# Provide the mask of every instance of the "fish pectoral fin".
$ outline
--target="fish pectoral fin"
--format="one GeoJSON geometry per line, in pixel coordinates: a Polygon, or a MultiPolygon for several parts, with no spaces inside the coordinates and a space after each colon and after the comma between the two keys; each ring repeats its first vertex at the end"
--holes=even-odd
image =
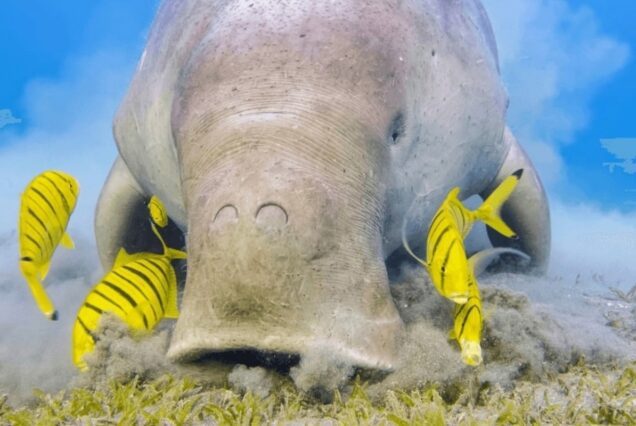
{"type": "Polygon", "coordinates": [[[454,328],[454,327],[450,329],[447,338],[450,340],[456,340],[456,334],[454,328]]]}
{"type": "Polygon", "coordinates": [[[67,232],[65,232],[62,236],[60,243],[64,248],[71,249],[75,249],[75,243],[67,232]]]}
{"type": "Polygon", "coordinates": [[[518,250],[510,248],[490,248],[478,252],[471,256],[468,260],[469,269],[472,270],[475,276],[480,275],[488,266],[488,265],[500,255],[505,253],[514,254],[526,260],[530,260],[530,257],[526,254],[518,250]]]}
{"type": "Polygon", "coordinates": [[[47,276],[50,269],[50,260],[41,265],[41,266],[38,271],[38,275],[40,280],[43,281],[46,277],[47,276]]]}
{"type": "Polygon", "coordinates": [[[171,259],[186,259],[188,254],[184,251],[176,249],[171,248],[167,248],[167,256],[171,259]]]}

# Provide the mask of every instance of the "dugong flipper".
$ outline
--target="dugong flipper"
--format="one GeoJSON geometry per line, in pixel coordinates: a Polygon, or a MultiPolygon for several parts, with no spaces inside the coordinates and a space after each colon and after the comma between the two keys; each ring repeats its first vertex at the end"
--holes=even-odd
{"type": "Polygon", "coordinates": [[[147,223],[148,212],[146,207],[146,203],[149,197],[142,189],[130,172],[123,160],[118,156],[111,169],[98,201],[95,220],[95,231],[97,246],[103,268],[108,271],[112,266],[115,258],[120,249],[124,247],[129,251],[134,252],[148,250],[148,242],[153,241],[153,235],[147,223]]]}
{"type": "Polygon", "coordinates": [[[550,251],[551,234],[549,209],[546,194],[535,169],[527,155],[507,126],[504,133],[504,140],[509,149],[508,153],[495,179],[480,195],[484,199],[508,176],[517,169],[524,168],[523,176],[515,190],[502,208],[502,217],[509,226],[517,232],[519,240],[511,240],[488,228],[489,238],[494,246],[504,246],[516,248],[528,254],[531,258],[531,266],[538,272],[543,272],[547,269],[550,251]]]}

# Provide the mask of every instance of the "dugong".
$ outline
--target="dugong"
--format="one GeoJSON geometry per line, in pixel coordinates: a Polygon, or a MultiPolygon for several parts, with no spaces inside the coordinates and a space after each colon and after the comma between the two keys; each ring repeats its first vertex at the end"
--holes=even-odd
{"type": "Polygon", "coordinates": [[[402,223],[412,247],[423,246],[430,218],[450,189],[459,185],[463,199],[477,194],[485,198],[508,174],[523,167],[524,177],[503,210],[503,218],[520,236],[515,242],[490,233],[493,245],[517,247],[531,256],[534,270],[546,269],[550,243],[549,211],[545,193],[531,162],[506,125],[507,95],[500,77],[494,35],[484,9],[478,0],[279,0],[165,0],[159,9],[134,76],[114,120],[114,135],[119,153],[101,193],[96,212],[96,236],[102,265],[109,269],[119,249],[152,240],[144,210],[149,196],[158,195],[185,241],[188,254],[186,281],[167,357],[178,362],[232,354],[245,358],[296,360],[308,353],[327,353],[350,366],[379,371],[395,368],[397,343],[404,326],[391,297],[385,260],[401,246],[402,223]]]}

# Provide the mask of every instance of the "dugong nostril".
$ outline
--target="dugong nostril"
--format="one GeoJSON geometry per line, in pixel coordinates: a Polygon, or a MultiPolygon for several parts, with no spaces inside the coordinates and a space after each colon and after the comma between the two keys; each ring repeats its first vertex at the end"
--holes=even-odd
{"type": "Polygon", "coordinates": [[[214,224],[226,224],[236,222],[238,219],[238,211],[234,205],[228,204],[220,208],[216,214],[214,218],[214,224]]]}
{"type": "Polygon", "coordinates": [[[280,229],[287,223],[288,217],[287,213],[280,205],[273,203],[268,203],[259,207],[258,211],[256,213],[256,224],[262,229],[280,229]]]}

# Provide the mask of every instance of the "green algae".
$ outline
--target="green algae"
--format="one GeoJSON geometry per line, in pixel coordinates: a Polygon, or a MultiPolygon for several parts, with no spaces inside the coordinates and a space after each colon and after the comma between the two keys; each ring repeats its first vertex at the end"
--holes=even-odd
{"type": "Polygon", "coordinates": [[[291,383],[284,383],[264,399],[249,392],[239,394],[227,388],[214,387],[189,378],[177,379],[169,375],[150,381],[143,381],[137,377],[125,382],[113,380],[94,389],[79,387],[52,394],[34,390],[35,400],[27,406],[11,407],[6,397],[0,397],[0,424],[23,425],[77,424],[88,425],[178,425],[201,424],[238,425],[278,424],[361,425],[394,425],[403,426],[417,424],[435,425],[528,424],[636,424],[636,362],[626,366],[590,366],[582,364],[542,382],[519,382],[509,391],[499,387],[480,387],[477,391],[467,389],[451,392],[434,383],[411,391],[391,390],[376,400],[368,395],[366,383],[356,380],[346,394],[336,392],[331,403],[323,404],[297,391],[291,383]]]}

